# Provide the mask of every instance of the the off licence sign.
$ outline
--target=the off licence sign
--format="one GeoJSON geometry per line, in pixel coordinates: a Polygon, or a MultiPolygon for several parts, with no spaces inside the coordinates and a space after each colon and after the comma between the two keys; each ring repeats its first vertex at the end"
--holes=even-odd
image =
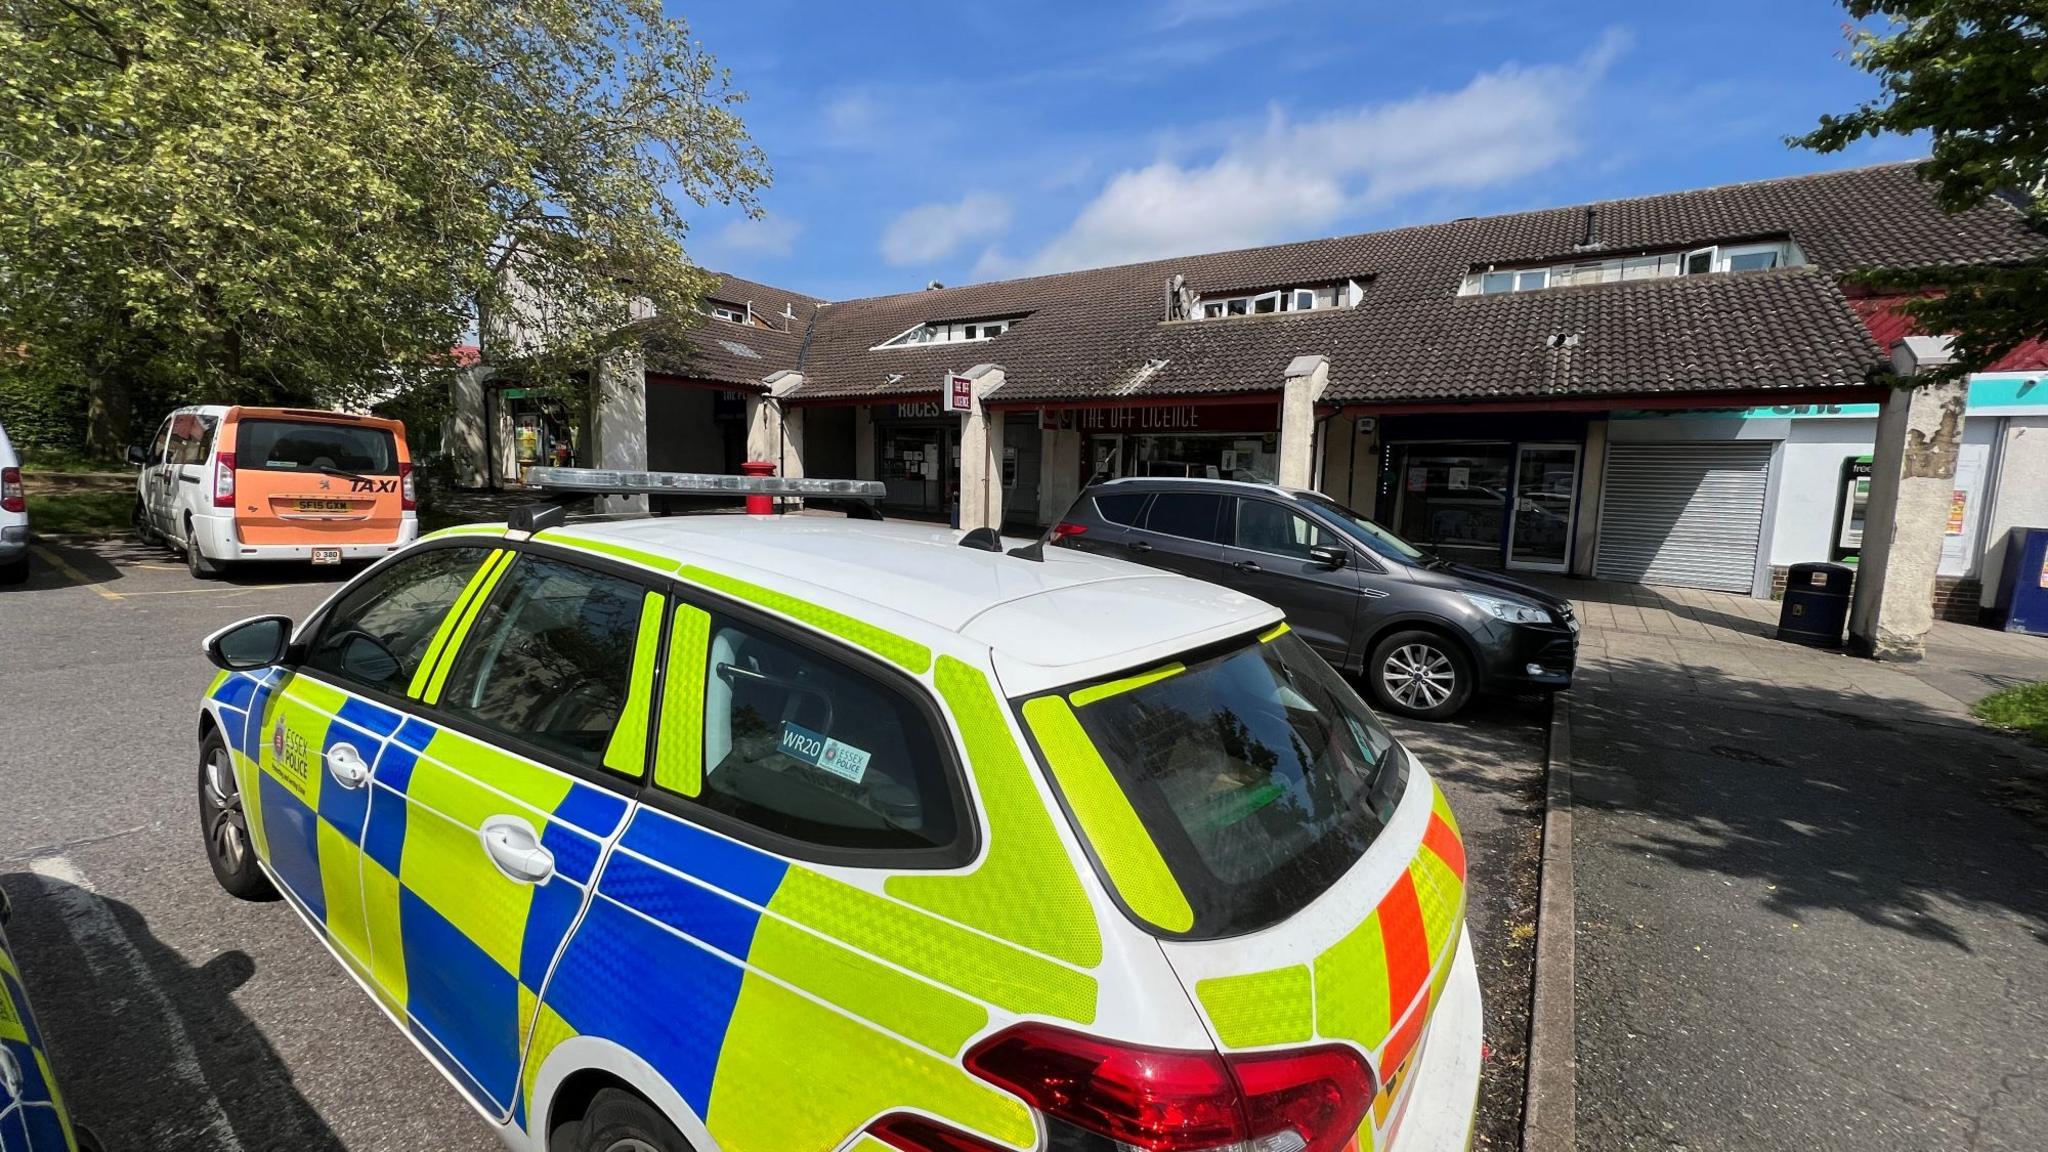
{"type": "Polygon", "coordinates": [[[947,379],[947,385],[942,394],[945,411],[955,413],[968,413],[972,411],[973,399],[973,381],[971,377],[960,375],[950,375],[947,379]]]}

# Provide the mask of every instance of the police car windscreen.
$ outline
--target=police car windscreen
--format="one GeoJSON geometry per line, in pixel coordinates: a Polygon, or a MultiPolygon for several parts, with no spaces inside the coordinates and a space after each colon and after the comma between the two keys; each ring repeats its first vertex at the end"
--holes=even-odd
{"type": "Polygon", "coordinates": [[[362,425],[263,419],[241,421],[236,436],[236,466],[241,469],[284,471],[339,471],[363,475],[398,475],[398,457],[395,438],[389,429],[362,425]]]}
{"type": "Polygon", "coordinates": [[[1404,790],[1408,768],[1397,744],[1351,689],[1296,636],[1288,632],[1268,641],[1243,644],[1136,687],[1095,698],[1076,692],[1076,716],[1159,847],[1195,912],[1194,937],[1213,937],[1249,932],[1274,924],[1309,904],[1357,862],[1385,827],[1404,790]]]}

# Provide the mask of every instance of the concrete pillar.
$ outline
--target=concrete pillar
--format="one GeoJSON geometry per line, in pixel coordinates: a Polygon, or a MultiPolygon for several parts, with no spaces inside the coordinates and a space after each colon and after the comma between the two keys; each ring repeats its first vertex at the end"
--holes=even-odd
{"type": "Polygon", "coordinates": [[[982,363],[963,374],[974,380],[972,410],[964,416],[961,433],[960,498],[957,526],[963,531],[981,527],[1000,529],[1003,517],[1004,495],[1001,482],[1002,455],[1004,444],[1004,413],[985,408],[983,398],[1003,383],[1006,374],[1000,366],[982,363]]]}
{"type": "MultiPolygon", "coordinates": [[[[800,478],[805,475],[803,463],[803,410],[799,407],[786,403],[787,399],[804,381],[802,373],[783,369],[763,379],[768,388],[767,394],[759,399],[764,453],[755,454],[753,439],[749,441],[750,457],[757,459],[766,459],[777,464],[777,475],[800,478]]],[[[750,407],[750,434],[755,425],[750,407]]]]}
{"type": "MultiPolygon", "coordinates": [[[[1915,660],[1922,655],[1925,637],[1933,622],[1933,596],[1963,429],[1968,384],[1962,380],[1944,380],[1895,389],[1883,402],[1879,419],[1865,529],[1850,619],[1851,650],[1880,659],[1915,660]]],[[[1948,338],[1908,337],[1893,348],[1893,366],[1901,377],[1914,377],[1951,362],[1948,338]]]]}
{"type": "Polygon", "coordinates": [[[1577,575],[1592,576],[1597,556],[1599,510],[1603,482],[1609,423],[1607,419],[1592,419],[1587,426],[1576,508],[1576,525],[1569,572],[1577,575]]]}
{"type": "MultiPolygon", "coordinates": [[[[595,468],[642,471],[647,469],[647,445],[648,435],[644,357],[638,349],[621,349],[610,354],[592,371],[591,425],[586,438],[591,443],[583,452],[595,468]]],[[[645,515],[648,511],[648,499],[643,494],[599,497],[597,510],[603,513],[645,515]]]]}
{"type": "Polygon", "coordinates": [[[1294,358],[1285,369],[1279,435],[1278,482],[1281,486],[1302,489],[1311,488],[1314,479],[1315,405],[1328,385],[1330,361],[1322,355],[1302,355],[1294,358]]]}
{"type": "MultiPolygon", "coordinates": [[[[513,422],[511,412],[501,391],[493,389],[486,389],[487,420],[491,430],[491,448],[488,454],[490,470],[489,486],[499,488],[518,482],[518,464],[513,422]]],[[[579,452],[588,452],[587,446],[579,446],[579,452]]]]}
{"type": "Polygon", "coordinates": [[[1085,447],[1083,434],[1076,428],[1048,429],[1042,432],[1039,489],[1039,521],[1042,526],[1056,524],[1079,496],[1085,479],[1083,455],[1085,447]]]}
{"type": "Polygon", "coordinates": [[[486,423],[485,380],[491,370],[476,366],[458,371],[450,381],[450,412],[443,429],[443,450],[450,460],[453,471],[453,483],[457,488],[477,489],[487,487],[490,481],[485,431],[486,423]]]}
{"type": "Polygon", "coordinates": [[[854,410],[854,443],[855,479],[873,480],[878,478],[876,463],[876,441],[873,420],[873,408],[868,405],[857,405],[854,410]]]}

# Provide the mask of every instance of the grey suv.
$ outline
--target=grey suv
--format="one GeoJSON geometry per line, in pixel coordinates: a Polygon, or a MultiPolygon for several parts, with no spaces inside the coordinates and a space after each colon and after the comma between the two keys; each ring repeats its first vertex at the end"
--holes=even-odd
{"type": "Polygon", "coordinates": [[[1483,570],[1454,566],[1317,492],[1232,481],[1148,478],[1112,481],[1087,488],[1052,534],[1056,545],[1120,557],[1182,573],[1253,595],[1284,610],[1293,629],[1339,670],[1362,677],[1374,701],[1385,709],[1412,717],[1443,719],[1459,711],[1477,690],[1552,691],[1571,685],[1579,625],[1569,604],[1533,587],[1483,570]]]}

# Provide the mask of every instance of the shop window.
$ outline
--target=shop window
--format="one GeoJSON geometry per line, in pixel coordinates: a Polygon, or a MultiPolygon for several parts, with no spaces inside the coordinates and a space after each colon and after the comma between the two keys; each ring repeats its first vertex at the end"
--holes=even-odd
{"type": "Polygon", "coordinates": [[[1146,522],[1146,529],[1152,532],[1194,540],[1223,543],[1221,521],[1225,496],[1205,493],[1169,493],[1155,495],[1146,522]]]}

